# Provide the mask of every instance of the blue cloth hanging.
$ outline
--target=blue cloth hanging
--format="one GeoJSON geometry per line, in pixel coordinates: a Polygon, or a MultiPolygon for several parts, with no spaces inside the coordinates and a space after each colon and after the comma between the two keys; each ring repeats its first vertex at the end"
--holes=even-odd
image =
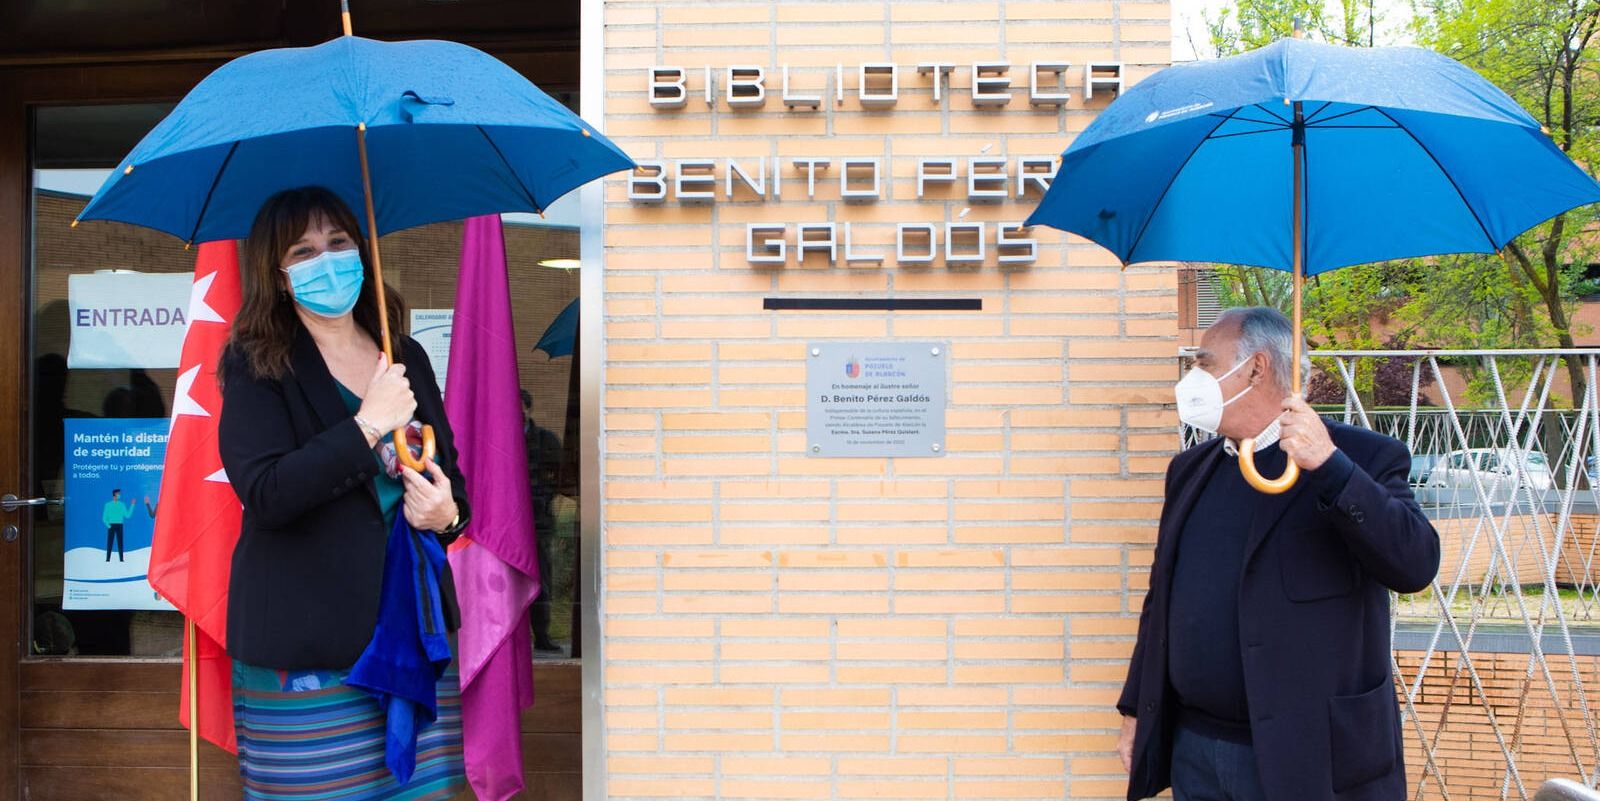
{"type": "Polygon", "coordinates": [[[371,641],[351,670],[347,683],[374,695],[386,716],[386,764],[400,784],[408,783],[415,769],[418,732],[438,719],[436,684],[449,666],[452,656],[441,596],[440,580],[447,567],[445,551],[434,537],[413,528],[402,514],[396,514],[387,545],[378,621],[371,641]]]}

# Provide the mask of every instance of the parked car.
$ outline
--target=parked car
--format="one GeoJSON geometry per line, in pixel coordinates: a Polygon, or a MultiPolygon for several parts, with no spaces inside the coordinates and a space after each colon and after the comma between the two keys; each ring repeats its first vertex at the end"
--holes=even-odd
{"type": "Polygon", "coordinates": [[[1417,454],[1412,456],[1410,469],[1408,475],[1408,482],[1414,489],[1427,486],[1432,470],[1444,457],[1440,454],[1417,454]]]}
{"type": "Polygon", "coordinates": [[[1530,488],[1536,498],[1554,486],[1553,478],[1543,453],[1481,448],[1449,452],[1429,473],[1425,484],[1436,489],[1440,503],[1469,504],[1478,502],[1479,497],[1474,486],[1473,467],[1490,502],[1501,503],[1511,500],[1514,493],[1519,500],[1526,496],[1524,488],[1530,488]],[[1520,477],[1517,470],[1520,463],[1522,468],[1520,477]]]}

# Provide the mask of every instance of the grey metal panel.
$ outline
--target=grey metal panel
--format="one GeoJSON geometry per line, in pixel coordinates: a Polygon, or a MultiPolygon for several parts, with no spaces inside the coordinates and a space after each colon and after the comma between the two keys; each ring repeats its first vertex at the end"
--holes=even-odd
{"type": "MultiPolygon", "coordinates": [[[[602,370],[606,355],[603,333],[604,243],[602,231],[605,209],[603,180],[583,186],[580,197],[583,224],[580,234],[580,445],[580,537],[579,541],[582,647],[582,776],[584,801],[604,801],[606,794],[604,736],[601,616],[599,612],[602,568],[600,541],[601,502],[600,461],[602,370]]],[[[605,86],[604,49],[604,0],[581,0],[580,49],[580,115],[598,130],[604,131],[605,86]]]]}

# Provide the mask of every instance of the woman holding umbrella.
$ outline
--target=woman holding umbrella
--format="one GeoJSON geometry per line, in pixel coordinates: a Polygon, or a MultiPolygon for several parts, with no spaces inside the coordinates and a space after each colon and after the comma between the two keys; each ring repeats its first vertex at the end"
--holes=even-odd
{"type": "MultiPolygon", "coordinates": [[[[127,155],[75,221],[113,220],[160,230],[191,244],[270,234],[248,265],[239,331],[256,330],[254,339],[238,337],[221,371],[229,385],[223,404],[236,404],[223,421],[224,455],[227,476],[246,503],[245,531],[232,570],[232,591],[227,625],[218,624],[213,587],[197,593],[189,577],[209,573],[215,558],[203,539],[172,535],[168,566],[151,583],[190,620],[185,672],[190,730],[191,798],[198,797],[198,738],[229,747],[227,706],[215,698],[223,677],[205,673],[206,651],[224,644],[239,662],[288,670],[366,666],[361,647],[408,639],[373,636],[372,622],[390,598],[378,573],[417,554],[438,565],[444,558],[426,520],[408,534],[413,550],[382,545],[379,487],[365,443],[372,437],[355,415],[379,431],[405,420],[403,413],[375,421],[384,387],[374,380],[377,360],[363,334],[411,372],[385,377],[384,384],[409,379],[422,429],[422,459],[403,447],[396,455],[407,466],[406,511],[391,534],[401,534],[424,475],[438,494],[443,481],[425,457],[436,452],[462,517],[456,524],[435,505],[448,535],[467,519],[454,450],[425,353],[389,336],[378,240],[385,234],[421,225],[504,212],[540,212],[573,188],[635,164],[619,147],[507,65],[467,45],[434,40],[382,42],[354,36],[347,12],[343,37],[312,47],[265,50],[237,58],[206,77],[127,155]],[[315,203],[350,239],[363,234],[359,292],[338,338],[313,337],[320,325],[288,272],[290,252],[316,215],[295,213],[287,235],[263,229],[262,211],[279,192],[313,184],[326,187],[343,203],[315,203]],[[342,522],[344,539],[287,532],[303,519],[342,522]],[[251,394],[260,407],[240,414],[235,393],[251,394]],[[301,581],[327,592],[315,596],[278,585],[301,581]],[[360,401],[345,406],[335,378],[360,401]],[[270,549],[274,563],[243,554],[270,549]],[[359,225],[346,209],[365,211],[359,225]]],[[[418,710],[418,722],[440,717],[415,744],[417,773],[430,769],[427,735],[451,725],[457,697],[448,689],[436,694],[421,670],[388,674],[408,678],[423,702],[390,692],[382,702],[389,727],[386,746],[405,737],[405,700],[418,710]]],[[[466,730],[485,747],[467,756],[476,790],[484,796],[503,775],[519,774],[519,732],[494,716],[474,716],[466,730]]],[[[466,653],[467,697],[476,705],[492,706],[495,684],[481,681],[486,654],[466,653]]],[[[453,664],[448,646],[427,630],[420,639],[432,667],[453,664]]],[[[349,280],[348,262],[318,262],[323,282],[349,280]]],[[[318,798],[391,797],[392,783],[369,791],[341,790],[318,798]]],[[[438,601],[453,584],[442,579],[419,595],[441,617],[438,601]]],[[[322,241],[306,259],[352,246],[322,241]]],[[[384,759],[394,769],[408,754],[389,752],[384,759]]],[[[261,746],[240,732],[241,750],[261,746]]]]}
{"type": "MultiPolygon", "coordinates": [[[[356,218],[336,195],[318,187],[279,192],[262,205],[245,244],[241,268],[242,302],[219,372],[224,387],[219,446],[229,478],[244,505],[243,525],[232,563],[228,615],[228,650],[234,661],[233,688],[240,763],[247,798],[448,799],[464,787],[458,681],[453,662],[437,684],[437,720],[415,733],[414,772],[403,782],[386,765],[386,705],[348,680],[380,623],[380,597],[391,590],[383,575],[389,531],[399,513],[418,531],[447,545],[465,525],[467,514],[464,485],[438,387],[424,350],[408,337],[390,344],[405,364],[392,364],[381,354],[378,292],[356,218]],[[413,415],[436,430],[439,464],[429,461],[421,474],[374,450],[394,431],[411,429],[413,415]]],[[[436,580],[447,628],[457,627],[453,583],[447,569],[436,580]]]]}

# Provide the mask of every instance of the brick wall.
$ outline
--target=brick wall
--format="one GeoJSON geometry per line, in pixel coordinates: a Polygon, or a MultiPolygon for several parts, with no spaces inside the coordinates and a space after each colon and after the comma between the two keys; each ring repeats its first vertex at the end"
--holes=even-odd
{"type": "MultiPolygon", "coordinates": [[[[1517,581],[1525,585],[1544,586],[1547,552],[1554,546],[1561,515],[1552,513],[1537,515],[1500,515],[1490,520],[1471,516],[1433,520],[1441,539],[1441,581],[1447,588],[1465,563],[1462,588],[1480,586],[1492,563],[1498,580],[1504,581],[1508,574],[1504,560],[1509,559],[1515,570],[1517,581]],[[1504,528],[1504,558],[1494,548],[1493,528],[1498,525],[1504,528]]],[[[1556,560],[1556,582],[1568,586],[1590,585],[1594,582],[1593,571],[1589,566],[1597,549],[1597,518],[1591,514],[1574,514],[1562,538],[1560,555],[1556,560]]]]}
{"type": "Polygon", "coordinates": [[[638,159],[782,157],[783,200],[721,197],[705,206],[630,204],[621,178],[607,182],[604,421],[603,687],[608,795],[615,798],[1117,798],[1126,784],[1113,750],[1117,718],[1111,707],[1130,654],[1175,423],[1168,401],[1177,331],[1175,277],[1168,269],[1121,269],[1102,249],[1041,229],[1037,264],[1001,269],[993,256],[976,268],[894,266],[894,222],[1020,221],[1038,197],[969,205],[963,188],[919,202],[913,182],[917,156],[1054,156],[1111,97],[1101,92],[1087,107],[1075,83],[1067,108],[1030,109],[1025,74],[1030,60],[1122,60],[1130,84],[1169,57],[1166,2],[610,2],[605,3],[606,131],[638,159]],[[941,458],[810,459],[804,451],[805,343],[829,339],[943,341],[951,344],[947,455],[941,458]],[[890,250],[885,264],[751,267],[745,259],[746,222],[853,222],[859,247],[890,250]],[[978,296],[981,313],[764,313],[766,295],[978,296]],[[952,91],[936,104],[917,62],[1008,60],[1021,93],[1002,109],[974,110],[966,66],[949,75],[952,91]],[[708,109],[700,93],[703,66],[765,65],[771,96],[761,110],[708,109]],[[837,160],[846,155],[886,159],[885,198],[865,205],[839,202],[837,160]],[[900,103],[889,111],[864,110],[856,99],[856,65],[877,60],[901,65],[900,103]],[[658,64],[687,67],[691,98],[681,110],[654,110],[646,101],[646,68],[658,64]],[[824,92],[822,109],[789,111],[776,96],[783,64],[800,92],[824,92]],[[836,159],[812,200],[791,160],[802,155],[836,159]],[[845,102],[832,102],[834,65],[844,64],[845,102]]]}
{"type": "MultiPolygon", "coordinates": [[[[1595,706],[1594,687],[1600,672],[1600,657],[1547,654],[1547,665],[1554,682],[1554,690],[1527,654],[1471,654],[1471,664],[1490,704],[1484,704],[1465,665],[1458,664],[1458,652],[1435,653],[1416,699],[1417,723],[1405,723],[1407,774],[1414,801],[1434,801],[1445,798],[1489,799],[1530,797],[1543,781],[1553,778],[1579,779],[1594,770],[1597,748],[1593,728],[1585,724],[1581,705],[1595,706]],[[1511,747],[1526,795],[1511,781],[1508,797],[1501,793],[1507,778],[1507,761],[1491,722],[1491,714],[1505,742],[1511,747]],[[1424,736],[1434,749],[1434,761],[1430,767],[1421,746],[1424,736]],[[1441,778],[1448,793],[1441,792],[1441,778]]],[[[1423,656],[1422,652],[1404,651],[1396,653],[1401,672],[1407,682],[1415,682],[1423,656]]]]}

